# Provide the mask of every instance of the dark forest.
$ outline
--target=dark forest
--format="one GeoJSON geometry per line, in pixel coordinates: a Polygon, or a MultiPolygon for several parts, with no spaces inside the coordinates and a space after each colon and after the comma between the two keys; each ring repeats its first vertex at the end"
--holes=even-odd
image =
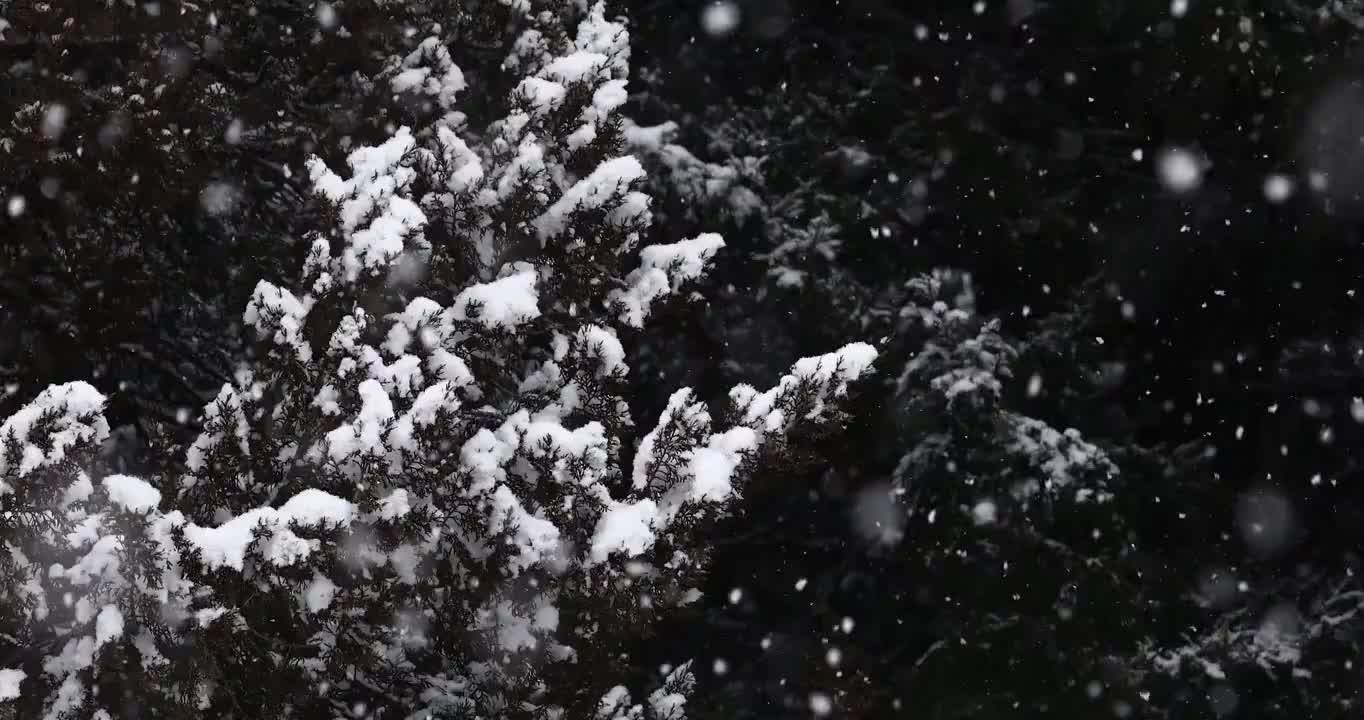
{"type": "Polygon", "coordinates": [[[0,719],[253,718],[711,720],[821,717],[944,720],[1090,717],[1183,719],[1364,717],[1364,466],[1364,40],[1364,1],[1345,0],[0,0],[0,719]]]}

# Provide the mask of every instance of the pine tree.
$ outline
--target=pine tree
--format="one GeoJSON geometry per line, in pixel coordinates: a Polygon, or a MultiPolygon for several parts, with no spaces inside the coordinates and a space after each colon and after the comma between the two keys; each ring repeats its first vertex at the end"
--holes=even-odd
{"type": "Polygon", "coordinates": [[[6,542],[0,696],[25,717],[262,716],[682,718],[693,679],[687,662],[672,668],[643,701],[633,700],[626,647],[666,612],[694,601],[710,554],[706,528],[732,512],[748,478],[789,451],[788,442],[842,422],[841,399],[877,356],[865,343],[799,361],[771,390],[735,386],[724,408],[712,411],[688,388],[674,392],[657,423],[638,428],[625,398],[626,346],[663,301],[684,294],[725,244],[717,234],[639,247],[652,221],[640,162],[621,152],[629,46],[625,27],[596,5],[574,26],[562,15],[510,2],[526,21],[505,64],[520,74],[500,119],[477,131],[458,110],[463,76],[440,39],[423,40],[384,77],[394,95],[426,97],[420,124],[349,152],[345,176],[319,157],[305,166],[321,218],[303,239],[309,250],[295,282],[259,281],[242,317],[263,348],[203,410],[201,434],[162,473],[90,477],[90,457],[108,433],[101,394],[82,382],[50,387],[0,427],[0,535],[6,542]]]}

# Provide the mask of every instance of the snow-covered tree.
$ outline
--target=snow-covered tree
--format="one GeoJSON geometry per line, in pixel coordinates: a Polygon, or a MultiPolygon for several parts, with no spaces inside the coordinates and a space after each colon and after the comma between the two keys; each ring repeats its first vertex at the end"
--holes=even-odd
{"type": "Polygon", "coordinates": [[[1197,601],[1204,609],[1203,621],[1186,628],[1180,641],[1146,644],[1131,667],[1158,717],[1176,718],[1233,715],[1243,708],[1255,708],[1256,716],[1270,718],[1313,717],[1346,717],[1357,711],[1361,697],[1359,687],[1360,613],[1364,608],[1364,593],[1353,576],[1321,576],[1275,579],[1252,585],[1226,571],[1202,585],[1197,601]]]}
{"type": "Polygon", "coordinates": [[[1019,345],[1004,335],[1000,321],[978,312],[972,277],[959,271],[938,270],[903,283],[896,336],[882,352],[882,365],[901,359],[902,370],[885,374],[884,411],[863,421],[862,462],[829,467],[817,496],[773,499],[781,508],[766,518],[801,531],[745,532],[743,549],[758,546],[790,560],[758,569],[734,614],[743,620],[749,642],[767,649],[761,662],[735,666],[721,682],[733,684],[734,695],[704,698],[717,714],[761,717],[774,706],[806,711],[815,700],[852,715],[918,711],[938,717],[1007,717],[1023,708],[1040,713],[1077,711],[1090,706],[1089,681],[1121,685],[1123,671],[1143,636],[1135,621],[1146,595],[1129,555],[1135,550],[1119,496],[1125,480],[1107,451],[1072,429],[1062,430],[1019,409],[1037,381],[1018,374],[1019,345]],[[756,610],[743,615],[749,596],[756,610]]]}
{"type": "Polygon", "coordinates": [[[295,281],[259,281],[242,317],[264,346],[203,410],[202,431],[164,474],[90,476],[91,456],[108,433],[101,394],[82,382],[51,387],[0,427],[0,539],[4,539],[0,697],[25,717],[260,716],[682,718],[693,679],[686,662],[673,667],[644,698],[628,687],[628,642],[669,610],[694,601],[709,553],[706,528],[734,511],[748,477],[787,451],[787,439],[842,421],[839,403],[877,355],[866,343],[798,361],[770,390],[737,385],[723,408],[710,409],[689,388],[676,391],[657,421],[638,424],[623,393],[630,340],[661,303],[683,296],[725,244],[717,234],[639,247],[652,221],[642,165],[625,152],[621,118],[630,57],[626,28],[595,4],[575,25],[537,3],[509,2],[526,22],[505,64],[520,74],[499,119],[475,129],[459,109],[465,79],[440,39],[424,40],[381,78],[399,99],[424,98],[422,123],[350,152],[344,172],[315,157],[305,167],[323,218],[303,239],[310,251],[295,281]]]}

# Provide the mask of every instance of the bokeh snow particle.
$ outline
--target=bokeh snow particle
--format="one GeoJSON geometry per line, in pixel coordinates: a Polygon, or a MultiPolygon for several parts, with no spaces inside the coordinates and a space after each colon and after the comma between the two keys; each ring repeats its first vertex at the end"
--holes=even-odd
{"type": "Polygon", "coordinates": [[[997,519],[997,507],[994,501],[987,499],[978,502],[972,509],[972,514],[973,520],[976,525],[987,525],[995,523],[997,519]]]}
{"type": "Polygon", "coordinates": [[[65,105],[58,103],[53,103],[47,107],[44,113],[41,128],[41,132],[46,139],[54,141],[60,138],[66,126],[69,112],[65,105]]]}
{"type": "Polygon", "coordinates": [[[1180,148],[1169,148],[1162,150],[1156,161],[1158,179],[1164,187],[1172,192],[1183,194],[1195,190],[1201,185],[1203,172],[1199,157],[1189,150],[1180,148]]]}
{"type": "Polygon", "coordinates": [[[1293,644],[1302,636],[1302,616],[1293,604],[1285,602],[1272,606],[1263,616],[1256,634],[1256,644],[1263,648],[1272,648],[1276,646],[1287,646],[1290,651],[1293,644]]]}
{"type": "Polygon", "coordinates": [[[728,670],[728,664],[726,660],[722,658],[717,658],[713,661],[712,670],[715,676],[723,676],[727,674],[728,670]]]}
{"type": "Polygon", "coordinates": [[[833,706],[832,700],[827,694],[818,692],[810,693],[809,700],[809,706],[811,711],[817,716],[823,717],[828,715],[832,712],[833,706]]]}
{"type": "Polygon", "coordinates": [[[859,491],[851,509],[853,529],[862,538],[872,545],[891,546],[900,542],[904,535],[904,512],[895,499],[893,491],[888,483],[875,483],[859,491]]]}
{"type": "Polygon", "coordinates": [[[1202,572],[1198,582],[1198,596],[1209,606],[1215,608],[1226,608],[1236,601],[1236,581],[1229,569],[1221,567],[1207,568],[1202,572]]]}
{"type": "Polygon", "coordinates": [[[320,26],[324,29],[331,30],[336,27],[338,20],[338,16],[332,4],[328,2],[318,2],[316,9],[316,18],[320,26]]]}
{"type": "Polygon", "coordinates": [[[8,199],[7,206],[7,212],[10,218],[17,218],[25,212],[26,206],[26,198],[22,195],[15,194],[8,199]]]}
{"type": "Polygon", "coordinates": [[[234,118],[229,124],[224,133],[224,141],[229,145],[237,145],[241,142],[244,131],[244,125],[240,118],[234,118]]]}
{"type": "Polygon", "coordinates": [[[1237,502],[1236,519],[1242,538],[1251,550],[1262,555],[1274,555],[1288,548],[1296,528],[1295,512],[1291,501],[1273,489],[1263,488],[1245,493],[1237,502]]]}
{"type": "Polygon", "coordinates": [[[1170,14],[1176,18],[1182,18],[1187,13],[1188,7],[1188,0],[1171,0],[1170,7],[1170,14]]]}
{"type": "Polygon", "coordinates": [[[701,22],[704,32],[713,37],[724,37],[733,32],[740,22],[740,10],[736,4],[727,0],[721,0],[708,5],[702,10],[701,22]]]}
{"type": "Polygon", "coordinates": [[[234,186],[226,182],[213,182],[206,186],[200,195],[201,204],[205,211],[212,215],[218,216],[225,215],[233,211],[239,199],[239,192],[234,186]]]}
{"type": "Polygon", "coordinates": [[[1269,202],[1277,204],[1288,200],[1294,192],[1295,184],[1292,178],[1286,175],[1277,173],[1266,176],[1263,186],[1264,195],[1269,202]]]}

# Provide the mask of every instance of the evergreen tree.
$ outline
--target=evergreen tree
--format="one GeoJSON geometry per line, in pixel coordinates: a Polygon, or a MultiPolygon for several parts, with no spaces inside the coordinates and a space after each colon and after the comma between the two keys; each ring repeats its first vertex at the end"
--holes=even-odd
{"type": "Polygon", "coordinates": [[[154,463],[155,474],[91,476],[84,468],[108,433],[103,396],[83,381],[53,386],[5,421],[0,466],[0,536],[6,540],[4,640],[0,695],[25,717],[225,716],[520,717],[682,718],[692,681],[688,663],[670,669],[643,702],[632,701],[629,644],[666,612],[695,601],[710,552],[707,527],[733,511],[748,478],[844,418],[839,408],[851,382],[868,372],[877,352],[864,343],[800,361],[768,391],[737,385],[715,414],[687,388],[673,393],[657,424],[638,429],[624,394],[627,345],[664,299],[684,293],[724,244],[717,234],[639,247],[652,221],[640,163],[620,150],[630,47],[625,29],[596,4],[581,20],[512,3],[527,19],[505,63],[522,76],[507,97],[504,116],[476,131],[456,108],[463,78],[440,38],[423,40],[386,77],[393,94],[432,98],[428,122],[349,152],[345,177],[319,157],[305,166],[319,211],[301,274],[294,283],[258,282],[242,319],[264,345],[203,410],[202,431],[177,460],[154,463]]]}

